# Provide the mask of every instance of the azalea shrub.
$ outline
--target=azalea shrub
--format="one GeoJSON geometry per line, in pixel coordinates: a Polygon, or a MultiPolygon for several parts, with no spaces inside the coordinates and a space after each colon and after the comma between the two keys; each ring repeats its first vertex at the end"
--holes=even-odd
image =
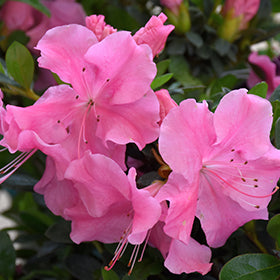
{"type": "Polygon", "coordinates": [[[0,78],[1,190],[8,192],[12,199],[11,207],[1,214],[14,221],[14,226],[2,228],[0,232],[0,279],[64,279],[97,280],[188,279],[223,280],[280,279],[280,195],[278,189],[280,173],[280,36],[280,25],[277,21],[280,5],[278,1],[260,0],[160,1],[60,0],[0,1],[1,39],[0,78]],[[256,46],[261,41],[263,48],[256,46]]]}

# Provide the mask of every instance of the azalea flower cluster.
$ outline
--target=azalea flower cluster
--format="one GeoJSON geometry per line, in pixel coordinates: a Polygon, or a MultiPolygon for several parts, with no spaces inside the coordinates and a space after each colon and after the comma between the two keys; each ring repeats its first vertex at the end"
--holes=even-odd
{"type": "Polygon", "coordinates": [[[195,216],[199,219],[209,247],[221,247],[233,231],[251,219],[268,219],[267,206],[273,193],[277,190],[276,184],[280,173],[280,152],[272,146],[269,137],[272,121],[272,109],[269,101],[247,93],[246,89],[235,90],[224,96],[214,114],[208,109],[207,102],[199,103],[192,99],[185,100],[179,106],[171,99],[167,90],[153,91],[150,86],[156,74],[156,66],[152,60],[163,48],[167,37],[174,27],[164,24],[166,17],[163,13],[153,18],[133,36],[127,31],[118,31],[105,23],[104,17],[94,15],[86,18],[86,26],[75,24],[56,27],[47,31],[35,48],[40,51],[39,65],[56,73],[65,84],[50,87],[34,105],[25,108],[9,105],[0,109],[0,132],[3,136],[0,144],[12,153],[20,151],[20,155],[1,170],[1,183],[17,170],[21,164],[39,150],[47,155],[45,171],[42,178],[35,186],[35,191],[43,195],[47,206],[54,213],[72,222],[71,239],[76,243],[95,240],[106,243],[119,242],[112,261],[105,269],[110,270],[123,253],[129,243],[135,246],[130,261],[130,274],[136,261],[142,259],[147,243],[159,249],[165,260],[165,265],[172,273],[192,272],[196,271],[205,274],[211,269],[211,249],[205,244],[200,244],[191,234],[195,216]],[[135,143],[140,150],[158,139],[159,157],[169,176],[142,189],[137,187],[135,167],[128,169],[125,163],[126,144],[135,143]]]}

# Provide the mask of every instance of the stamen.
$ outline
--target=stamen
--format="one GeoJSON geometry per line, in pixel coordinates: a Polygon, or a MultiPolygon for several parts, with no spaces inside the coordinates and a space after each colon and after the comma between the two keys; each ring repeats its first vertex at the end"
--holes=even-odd
{"type": "Polygon", "coordinates": [[[92,100],[89,101],[89,102],[86,110],[83,117],[81,126],[79,134],[78,143],[78,156],[79,160],[81,155],[80,153],[81,141],[82,137],[85,144],[88,141],[85,138],[85,124],[87,115],[90,110],[90,109],[94,104],[92,100]]]}
{"type": "MultiPolygon", "coordinates": [[[[140,246],[140,244],[136,245],[135,248],[137,248],[136,251],[135,256],[132,263],[131,267],[128,273],[128,275],[131,275],[132,271],[136,261],[140,246]]],[[[130,264],[129,265],[130,267],[130,264]]]]}
{"type": "Polygon", "coordinates": [[[38,150],[34,149],[29,152],[24,152],[22,153],[17,157],[5,166],[4,167],[0,169],[0,174],[4,175],[4,176],[0,178],[0,184],[1,184],[14,173],[17,169],[33,155],[33,154],[38,150]],[[5,175],[3,174],[8,173],[5,175]]]}
{"type": "Polygon", "coordinates": [[[143,258],[144,252],[146,248],[149,238],[150,238],[151,230],[149,230],[147,234],[146,238],[142,251],[139,259],[138,262],[141,262],[143,258]]]}
{"type": "Polygon", "coordinates": [[[269,194],[260,196],[254,195],[249,194],[242,191],[235,187],[227,181],[220,176],[215,172],[209,169],[207,169],[207,171],[214,175],[227,185],[231,188],[240,193],[247,196],[255,198],[264,198],[272,196],[279,188],[277,185],[274,190],[275,191],[273,191],[269,194]]]}

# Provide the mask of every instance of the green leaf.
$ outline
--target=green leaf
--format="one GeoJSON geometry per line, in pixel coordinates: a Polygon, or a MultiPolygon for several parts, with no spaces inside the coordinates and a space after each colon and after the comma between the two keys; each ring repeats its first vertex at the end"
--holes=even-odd
{"type": "Polygon", "coordinates": [[[170,63],[170,59],[165,59],[167,60],[163,60],[157,63],[157,76],[160,76],[164,74],[167,70],[170,63]]]}
{"type": "Polygon", "coordinates": [[[169,73],[165,74],[161,76],[155,78],[151,84],[151,88],[154,90],[160,87],[170,80],[173,76],[173,74],[172,73],[169,73]]]}
{"type": "Polygon", "coordinates": [[[268,233],[277,241],[279,247],[280,245],[280,214],[277,215],[276,215],[268,222],[267,229],[268,233]]]}
{"type": "Polygon", "coordinates": [[[280,261],[276,258],[270,255],[264,254],[246,254],[239,256],[235,257],[225,264],[220,273],[219,278],[221,280],[261,280],[265,279],[274,280],[278,279],[280,272],[280,261]]]}
{"type": "Polygon", "coordinates": [[[82,254],[73,254],[66,258],[66,266],[70,273],[75,277],[77,277],[74,279],[85,280],[90,280],[94,279],[93,276],[94,272],[96,269],[100,269],[100,263],[94,258],[93,257],[82,254]]]}
{"type": "Polygon", "coordinates": [[[278,100],[280,100],[280,86],[278,86],[274,91],[270,97],[269,100],[272,102],[278,100]]]}
{"type": "MultiPolygon", "coordinates": [[[[275,123],[275,128],[274,126],[275,132],[275,144],[276,148],[280,149],[280,116],[275,123]]],[[[279,236],[280,238],[280,234],[279,232],[279,236]]]]}
{"type": "Polygon", "coordinates": [[[185,86],[189,87],[191,86],[198,85],[202,85],[201,81],[191,75],[189,70],[189,66],[187,62],[183,56],[173,56],[172,55],[171,60],[169,67],[169,72],[174,74],[174,78],[185,86]]]}
{"type": "Polygon", "coordinates": [[[12,43],[12,44],[8,49],[6,53],[6,63],[7,69],[9,73],[14,79],[14,80],[20,84],[23,88],[28,89],[30,88],[33,79],[34,69],[34,62],[32,56],[26,47],[16,41],[12,43]]]}
{"type": "Polygon", "coordinates": [[[280,11],[280,1],[278,0],[271,0],[272,4],[272,11],[275,13],[279,13],[280,11]]]}
{"type": "Polygon", "coordinates": [[[249,90],[248,94],[253,94],[259,96],[263,98],[266,98],[268,87],[267,83],[265,82],[261,82],[259,83],[249,90]]]}
{"type": "Polygon", "coordinates": [[[107,271],[104,269],[101,270],[103,280],[119,280],[120,278],[118,276],[113,270],[107,271]]]}
{"type": "Polygon", "coordinates": [[[25,3],[35,8],[36,9],[49,17],[51,16],[51,14],[48,8],[43,5],[40,0],[17,0],[17,1],[25,3]]]}
{"type": "Polygon", "coordinates": [[[188,39],[195,47],[200,48],[203,44],[203,40],[201,36],[197,33],[195,33],[190,31],[186,33],[186,35],[188,39]]]}
{"type": "Polygon", "coordinates": [[[53,241],[60,243],[73,243],[70,238],[71,226],[70,222],[62,219],[60,221],[54,224],[50,227],[48,229],[45,234],[47,237],[53,241]]]}
{"type": "Polygon", "coordinates": [[[106,22],[111,25],[118,29],[123,30],[134,30],[139,29],[140,25],[139,24],[135,19],[135,18],[130,15],[125,9],[122,9],[112,5],[108,5],[106,12],[107,12],[106,17],[106,22]]]}
{"type": "Polygon", "coordinates": [[[5,279],[11,279],[15,271],[15,261],[16,257],[15,250],[14,250],[12,242],[9,236],[6,232],[2,231],[0,231],[0,275],[5,279]]]}
{"type": "Polygon", "coordinates": [[[215,50],[217,51],[219,55],[224,56],[229,52],[231,45],[229,42],[221,38],[219,38],[215,41],[214,46],[215,50]]]}

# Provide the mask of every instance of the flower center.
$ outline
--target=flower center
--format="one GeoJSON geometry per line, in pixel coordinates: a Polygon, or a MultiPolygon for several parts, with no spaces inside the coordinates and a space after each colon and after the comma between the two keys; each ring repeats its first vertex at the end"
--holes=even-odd
{"type": "MultiPolygon", "coordinates": [[[[263,193],[264,189],[260,186],[264,183],[266,187],[273,183],[273,180],[267,179],[263,177],[258,178],[256,175],[258,171],[254,169],[254,165],[248,160],[241,161],[239,157],[233,155],[229,160],[216,160],[218,161],[210,160],[203,163],[202,168],[200,172],[204,175],[208,182],[217,182],[219,186],[226,187],[231,189],[247,197],[259,199],[266,198],[272,196],[280,187],[276,186],[273,191],[267,194],[258,195],[259,190],[263,193]]],[[[257,204],[253,204],[248,201],[244,200],[240,198],[244,202],[258,209],[261,207],[257,204]]],[[[235,150],[231,148],[231,152],[234,154],[235,150]]]]}

